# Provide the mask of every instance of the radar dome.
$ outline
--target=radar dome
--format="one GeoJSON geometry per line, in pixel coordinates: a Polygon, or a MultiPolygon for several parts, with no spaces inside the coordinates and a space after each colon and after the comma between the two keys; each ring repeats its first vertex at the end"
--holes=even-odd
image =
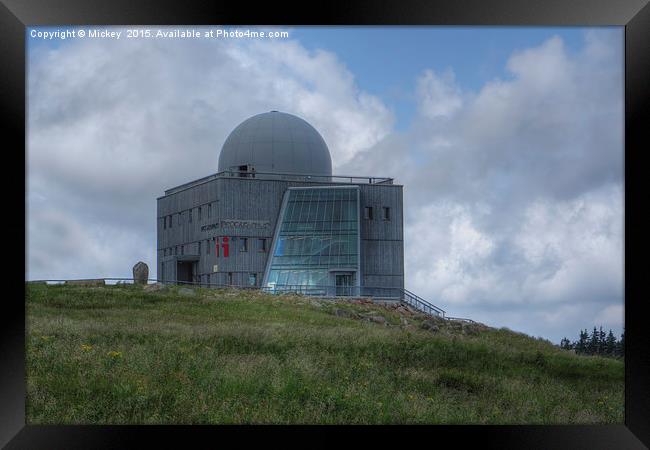
{"type": "Polygon", "coordinates": [[[219,156],[218,171],[239,170],[243,165],[260,172],[325,175],[330,176],[332,172],[331,156],[328,147],[319,132],[305,120],[291,114],[275,111],[271,111],[253,116],[239,124],[226,139],[219,156]]]}

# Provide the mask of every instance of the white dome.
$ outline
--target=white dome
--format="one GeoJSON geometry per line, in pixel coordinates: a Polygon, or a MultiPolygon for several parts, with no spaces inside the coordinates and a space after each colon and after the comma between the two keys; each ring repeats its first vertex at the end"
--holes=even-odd
{"type": "Polygon", "coordinates": [[[331,157],[327,145],[316,129],[304,120],[293,115],[276,111],[272,111],[254,116],[239,124],[228,136],[219,154],[218,171],[237,170],[239,166],[249,165],[257,172],[266,172],[304,174],[331,175],[332,171],[331,157]]]}

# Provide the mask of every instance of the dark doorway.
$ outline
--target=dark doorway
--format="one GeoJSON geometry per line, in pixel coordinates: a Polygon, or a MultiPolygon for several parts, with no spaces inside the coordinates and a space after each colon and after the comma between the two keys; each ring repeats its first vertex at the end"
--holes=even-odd
{"type": "Polygon", "coordinates": [[[338,296],[351,296],[352,280],[352,274],[335,274],[336,294],[338,296]]]}
{"type": "Polygon", "coordinates": [[[177,264],[177,281],[182,282],[190,282],[194,281],[193,276],[193,268],[194,264],[190,261],[178,261],[177,264]]]}

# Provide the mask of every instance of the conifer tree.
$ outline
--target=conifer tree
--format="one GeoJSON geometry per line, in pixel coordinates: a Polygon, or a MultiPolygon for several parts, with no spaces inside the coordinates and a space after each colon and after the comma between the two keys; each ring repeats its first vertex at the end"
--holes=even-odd
{"type": "Polygon", "coordinates": [[[603,329],[601,324],[599,330],[599,334],[598,349],[597,354],[600,355],[605,355],[606,351],[606,334],[603,329]]]}
{"type": "Polygon", "coordinates": [[[605,350],[605,354],[608,356],[616,356],[617,344],[616,338],[613,333],[611,329],[610,329],[608,334],[606,338],[605,350]]]}
{"type": "Polygon", "coordinates": [[[617,352],[619,357],[624,357],[625,353],[624,345],[625,343],[625,332],[623,331],[622,335],[621,333],[621,338],[617,346],[618,352],[617,352]]]}
{"type": "Polygon", "coordinates": [[[593,355],[597,353],[599,344],[599,334],[597,329],[594,325],[594,327],[587,346],[587,353],[591,355],[593,355]]]}
{"type": "Polygon", "coordinates": [[[588,334],[586,329],[584,330],[580,330],[580,334],[579,339],[575,344],[575,347],[576,353],[580,354],[584,354],[587,352],[588,340],[588,334]]]}

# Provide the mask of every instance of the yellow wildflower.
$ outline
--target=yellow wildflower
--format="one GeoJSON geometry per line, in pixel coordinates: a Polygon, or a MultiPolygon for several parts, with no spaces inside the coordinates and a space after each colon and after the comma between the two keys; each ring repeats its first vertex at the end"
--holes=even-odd
{"type": "Polygon", "coordinates": [[[115,351],[110,351],[106,354],[109,356],[115,358],[119,357],[123,354],[121,352],[115,351]]]}
{"type": "Polygon", "coordinates": [[[92,348],[92,346],[88,344],[81,344],[81,346],[82,350],[86,351],[90,351],[92,348]]]}

